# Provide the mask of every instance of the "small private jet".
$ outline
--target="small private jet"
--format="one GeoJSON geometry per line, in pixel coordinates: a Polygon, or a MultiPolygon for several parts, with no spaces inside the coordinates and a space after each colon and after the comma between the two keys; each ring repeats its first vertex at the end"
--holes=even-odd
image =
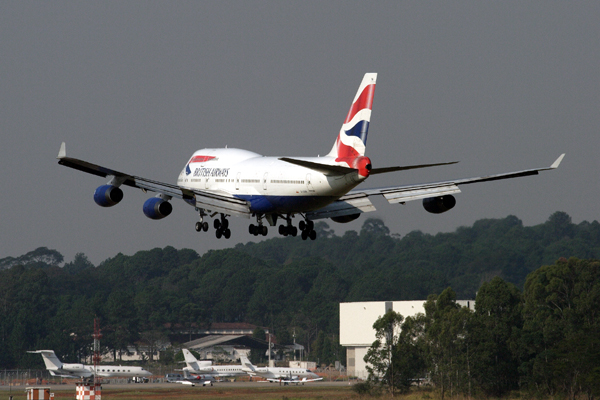
{"type": "Polygon", "coordinates": [[[183,369],[183,372],[193,376],[198,375],[218,377],[227,377],[243,375],[245,376],[246,374],[241,365],[212,365],[212,362],[208,361],[198,361],[192,353],[187,349],[182,349],[186,365],[183,369]]]}
{"type": "Polygon", "coordinates": [[[175,184],[165,183],[137,176],[67,156],[65,142],[61,145],[58,156],[58,164],[108,179],[107,183],[96,188],[93,199],[101,207],[112,207],[123,199],[122,185],[157,194],[143,203],[143,212],[148,218],[159,220],[171,214],[173,208],[170,199],[179,198],[196,209],[199,219],[195,225],[196,231],[209,231],[207,217],[214,218],[213,224],[217,238],[231,238],[228,217],[232,216],[256,219],[248,228],[250,235],[267,235],[269,226],[277,226],[277,220],[284,222],[277,228],[281,236],[296,236],[300,230],[302,239],[315,239],[314,220],[328,218],[339,223],[349,222],[359,217],[361,213],[375,211],[369,197],[382,196],[390,203],[403,203],[421,199],[426,212],[437,214],[445,212],[455,207],[456,200],[453,195],[459,193],[461,185],[534,175],[541,171],[556,169],[565,155],[561,154],[551,166],[485,176],[436,182],[363,189],[356,187],[372,175],[412,169],[446,165],[456,163],[449,162],[376,168],[365,154],[377,74],[368,72],[363,78],[346,117],[330,151],[324,157],[266,157],[251,151],[232,148],[206,148],[194,152],[181,171],[175,184]],[[295,226],[293,218],[300,218],[295,226]]]}
{"type": "Polygon", "coordinates": [[[261,377],[270,382],[277,382],[287,384],[291,383],[300,384],[322,380],[323,378],[318,376],[318,375],[307,369],[286,367],[257,367],[252,364],[246,356],[242,355],[240,357],[243,370],[252,377],[255,376],[261,377]]]}
{"type": "Polygon", "coordinates": [[[88,365],[73,363],[62,363],[58,358],[53,350],[38,350],[27,352],[30,353],[41,354],[47,369],[52,376],[58,376],[72,378],[89,378],[95,375],[101,377],[140,377],[153,375],[142,367],[134,366],[97,365],[96,369],[93,365],[88,365]]]}

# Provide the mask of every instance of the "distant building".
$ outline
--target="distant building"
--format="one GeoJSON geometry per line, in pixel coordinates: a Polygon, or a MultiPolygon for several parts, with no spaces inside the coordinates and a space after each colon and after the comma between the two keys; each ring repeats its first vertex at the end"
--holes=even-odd
{"type": "MultiPolygon", "coordinates": [[[[347,354],[346,367],[348,375],[365,379],[368,375],[364,358],[369,348],[376,339],[373,327],[374,322],[388,311],[392,310],[400,314],[404,317],[413,316],[419,313],[425,313],[424,305],[426,300],[420,300],[416,301],[393,301],[340,303],[340,345],[347,347],[347,354]]],[[[474,310],[475,300],[457,300],[456,303],[474,310]]]]}
{"type": "Polygon", "coordinates": [[[263,340],[257,339],[247,335],[209,335],[183,344],[183,347],[196,351],[200,355],[200,359],[210,360],[214,360],[218,362],[237,362],[242,354],[248,356],[251,349],[258,349],[265,353],[268,348],[268,342],[263,340]]]}

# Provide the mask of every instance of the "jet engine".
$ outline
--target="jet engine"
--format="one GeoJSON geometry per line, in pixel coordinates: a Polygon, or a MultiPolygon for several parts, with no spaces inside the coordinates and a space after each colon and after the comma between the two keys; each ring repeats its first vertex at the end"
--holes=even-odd
{"type": "Polygon", "coordinates": [[[123,198],[123,192],[119,187],[107,184],[99,187],[95,190],[94,195],[94,200],[99,206],[106,207],[110,207],[115,205],[120,202],[123,198]]]}
{"type": "Polygon", "coordinates": [[[143,207],[143,211],[146,216],[151,219],[158,220],[163,218],[169,215],[172,211],[172,206],[169,202],[158,197],[154,197],[145,201],[143,207]]]}
{"type": "Polygon", "coordinates": [[[335,217],[332,217],[331,220],[338,223],[347,223],[352,221],[356,219],[360,216],[360,213],[356,213],[356,214],[347,215],[335,217]]]}
{"type": "Polygon", "coordinates": [[[423,199],[423,206],[425,210],[431,213],[438,214],[445,212],[453,208],[456,204],[456,200],[454,196],[450,195],[441,196],[428,198],[423,199]]]}

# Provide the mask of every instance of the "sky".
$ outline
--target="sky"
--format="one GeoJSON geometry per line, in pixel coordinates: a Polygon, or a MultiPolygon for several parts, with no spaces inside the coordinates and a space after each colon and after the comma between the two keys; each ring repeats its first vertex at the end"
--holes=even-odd
{"type": "MultiPolygon", "coordinates": [[[[124,201],[112,208],[97,207],[92,198],[94,189],[108,180],[57,165],[56,158],[61,142],[66,142],[67,155],[146,178],[173,183],[193,152],[200,148],[237,147],[269,156],[314,156],[329,153],[364,72],[378,73],[366,155],[370,157],[374,167],[460,161],[455,165],[372,176],[361,187],[421,183],[549,166],[562,153],[567,153],[560,168],[537,176],[463,186],[454,209],[441,215],[428,214],[418,201],[394,206],[379,198],[372,200],[378,210],[348,224],[327,223],[341,235],[346,229],[359,230],[367,216],[381,218],[392,232],[403,236],[416,229],[430,234],[453,231],[481,219],[516,215],[527,226],[543,223],[556,211],[568,212],[575,223],[597,220],[600,210],[598,182],[600,138],[600,2],[360,1],[150,1],[54,2],[0,1],[0,183],[2,192],[0,257],[16,257],[41,246],[59,250],[68,262],[81,251],[96,265],[110,257],[159,247],[192,248],[199,253],[264,239],[248,235],[248,220],[231,218],[232,238],[216,240],[213,229],[199,234],[193,229],[198,215],[189,205],[175,199],[173,214],[159,222],[148,219],[142,213],[143,202],[152,195],[126,187],[124,201]]],[[[267,238],[277,236],[272,227],[267,238]]]]}

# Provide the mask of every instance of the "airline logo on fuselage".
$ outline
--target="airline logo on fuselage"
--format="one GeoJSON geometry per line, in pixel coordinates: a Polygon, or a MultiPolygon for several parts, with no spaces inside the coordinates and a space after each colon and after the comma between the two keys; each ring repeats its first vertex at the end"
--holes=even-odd
{"type": "MultiPolygon", "coordinates": [[[[192,172],[190,168],[190,164],[192,163],[196,163],[207,162],[213,160],[215,161],[219,159],[214,156],[197,155],[192,157],[186,166],[185,170],[186,174],[186,175],[190,175],[192,172]]],[[[195,175],[198,170],[197,168],[193,176],[212,176],[210,175],[195,175]]]]}
{"type": "Polygon", "coordinates": [[[193,176],[196,177],[227,177],[229,172],[229,168],[196,168],[194,171],[193,176]]]}

